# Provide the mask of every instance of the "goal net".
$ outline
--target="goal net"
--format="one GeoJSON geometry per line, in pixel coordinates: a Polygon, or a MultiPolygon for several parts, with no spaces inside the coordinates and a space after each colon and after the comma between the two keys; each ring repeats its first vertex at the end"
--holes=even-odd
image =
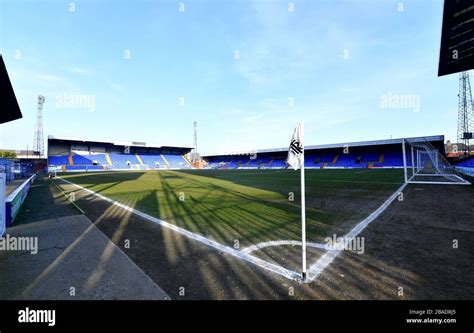
{"type": "Polygon", "coordinates": [[[405,182],[410,183],[443,184],[455,184],[470,185],[470,183],[464,179],[436,148],[426,139],[403,139],[403,159],[405,182]]]}

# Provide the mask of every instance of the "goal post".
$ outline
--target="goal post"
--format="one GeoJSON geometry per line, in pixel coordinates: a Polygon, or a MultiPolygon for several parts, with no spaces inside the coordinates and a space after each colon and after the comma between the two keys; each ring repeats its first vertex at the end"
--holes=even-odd
{"type": "Polygon", "coordinates": [[[437,184],[470,185],[468,181],[464,179],[437,149],[425,138],[421,139],[402,139],[402,149],[403,159],[404,177],[406,183],[437,184]]]}

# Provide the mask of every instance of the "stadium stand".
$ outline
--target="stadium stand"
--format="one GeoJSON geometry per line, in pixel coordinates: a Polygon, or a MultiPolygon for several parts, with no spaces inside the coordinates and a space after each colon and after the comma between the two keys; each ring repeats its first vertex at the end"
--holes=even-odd
{"type": "Polygon", "coordinates": [[[82,156],[83,155],[74,154],[76,155],[72,155],[72,161],[73,161],[72,165],[87,165],[92,164],[92,162],[91,160],[87,158],[82,156]]]}
{"type": "Polygon", "coordinates": [[[105,154],[93,154],[89,156],[89,158],[92,162],[92,164],[103,165],[109,165],[108,161],[105,154]]]}
{"type": "Polygon", "coordinates": [[[134,165],[138,164],[138,162],[134,154],[122,154],[113,153],[109,154],[110,159],[112,162],[112,169],[130,169],[132,165],[134,165]]]}
{"type": "Polygon", "coordinates": [[[132,142],[128,143],[119,143],[103,141],[92,141],[50,136],[48,138],[48,166],[51,170],[68,171],[87,171],[145,169],[188,169],[192,167],[185,156],[193,149],[189,147],[153,146],[148,146],[143,143],[136,144],[132,142]]]}
{"type": "Polygon", "coordinates": [[[153,155],[143,154],[139,154],[139,156],[144,165],[147,165],[150,169],[159,168],[164,168],[167,166],[166,163],[161,156],[162,155],[153,155]]]}
{"type": "Polygon", "coordinates": [[[460,160],[455,163],[455,169],[460,172],[464,174],[469,176],[474,177],[474,156],[470,156],[460,160]]]}
{"type": "Polygon", "coordinates": [[[48,164],[51,165],[57,166],[68,165],[69,163],[69,159],[68,161],[69,155],[65,155],[67,156],[48,156],[48,164]]]}
{"type": "Polygon", "coordinates": [[[473,167],[474,169],[474,156],[470,156],[470,157],[465,158],[461,160],[457,163],[456,164],[457,167],[473,167]]]}
{"type": "MultiPolygon", "coordinates": [[[[382,140],[313,146],[309,146],[305,147],[305,168],[403,168],[403,163],[401,139],[391,139],[389,140],[382,140]]],[[[278,149],[270,149],[253,152],[247,155],[211,155],[203,156],[207,163],[207,168],[228,168],[232,169],[243,168],[287,168],[286,160],[287,148],[280,148],[278,149]],[[250,156],[256,154],[256,158],[250,160],[250,156]]],[[[444,135],[427,137],[411,138],[413,140],[429,140],[444,156],[444,135]]]]}
{"type": "Polygon", "coordinates": [[[163,159],[165,160],[169,168],[174,169],[186,169],[191,168],[189,164],[185,159],[183,155],[167,154],[162,154],[163,159]]]}
{"type": "MultiPolygon", "coordinates": [[[[49,136],[48,141],[48,166],[63,171],[119,170],[142,169],[188,169],[192,167],[185,155],[189,153],[192,148],[178,147],[147,146],[143,144],[106,142],[81,140],[55,137],[49,136]]],[[[401,139],[382,140],[313,146],[305,146],[305,168],[399,168],[403,167],[401,139]]],[[[286,157],[288,148],[261,150],[250,154],[222,155],[222,154],[203,156],[206,162],[206,168],[223,169],[242,169],[287,168],[286,157]]],[[[410,138],[414,140],[428,140],[444,155],[444,136],[429,136],[431,137],[410,138]]],[[[473,163],[471,159],[464,162],[469,166],[473,163]]]]}

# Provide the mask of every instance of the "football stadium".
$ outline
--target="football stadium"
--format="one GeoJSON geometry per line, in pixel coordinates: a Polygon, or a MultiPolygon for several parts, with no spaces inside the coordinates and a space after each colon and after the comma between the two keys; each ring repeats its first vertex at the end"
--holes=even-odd
{"type": "MultiPolygon", "coordinates": [[[[299,298],[323,297],[319,286],[329,273],[345,276],[344,270],[332,261],[346,251],[356,256],[372,248],[376,255],[391,255],[386,243],[407,241],[424,243],[418,251],[431,253],[430,244],[447,231],[455,233],[457,229],[468,227],[472,216],[472,210],[453,218],[450,211],[462,211],[465,204],[473,201],[471,178],[447,162],[443,135],[322,145],[304,146],[306,222],[307,276],[303,280],[301,272],[301,197],[300,174],[288,167],[288,148],[268,149],[230,154],[212,154],[196,158],[191,147],[149,145],[144,142],[114,142],[50,136],[47,141],[47,168],[19,182],[19,189],[29,188],[23,204],[7,225],[14,230],[53,217],[60,220],[83,215],[142,269],[167,290],[167,298],[216,299],[289,297],[288,288],[297,288],[299,298]],[[189,293],[179,296],[183,275],[189,284],[189,293]],[[373,222],[368,245],[360,235],[373,222]],[[242,282],[249,279],[257,286],[239,290],[242,282]],[[440,234],[425,232],[433,228],[447,229],[440,234]],[[205,269],[206,273],[200,280],[194,274],[205,269]],[[224,282],[232,287],[215,286],[223,282],[221,274],[225,274],[224,282]],[[414,232],[419,228],[426,229],[421,236],[414,232]],[[407,228],[402,234],[391,229],[407,228]]],[[[367,297],[364,291],[351,288],[331,291],[331,297],[367,297]]],[[[375,298],[397,298],[397,288],[388,291],[390,284],[376,291],[375,298]]],[[[394,285],[407,277],[398,268],[389,274],[394,285]]],[[[369,278],[374,268],[363,267],[371,273],[363,279],[367,292],[378,282],[369,278]]],[[[359,272],[366,263],[349,257],[352,272],[359,272]]],[[[431,275],[433,267],[422,264],[423,274],[431,275]]],[[[469,169],[473,159],[462,159],[462,167],[469,169]]],[[[422,297],[439,297],[429,288],[422,297]]],[[[467,291],[456,284],[456,296],[467,291]]],[[[453,290],[448,289],[442,297],[453,297],[453,290]]],[[[30,290],[26,297],[43,297],[30,290]]],[[[438,253],[445,260],[449,260],[450,253],[438,253]]],[[[415,248],[408,248],[408,257],[415,248]]]]}
{"type": "MultiPolygon", "coordinates": [[[[85,23],[81,9],[93,16],[107,10],[102,4],[82,4],[67,9],[62,22],[48,23],[98,47],[111,42],[120,59],[104,51],[91,60],[73,46],[56,56],[46,72],[27,71],[40,63],[27,46],[8,38],[0,60],[2,99],[0,161],[0,300],[30,301],[87,300],[470,300],[474,298],[473,270],[474,234],[474,113],[469,70],[474,69],[474,61],[459,33],[452,37],[448,25],[455,22],[456,29],[473,28],[474,10],[461,0],[450,8],[437,1],[445,16],[422,21],[428,26],[422,44],[430,51],[442,25],[441,54],[427,56],[427,65],[415,62],[402,50],[400,56],[373,31],[362,29],[344,40],[354,56],[339,55],[319,68],[307,55],[316,50],[305,46],[314,39],[299,36],[297,42],[278,29],[322,29],[297,12],[299,8],[312,12],[315,7],[333,16],[333,9],[305,2],[290,8],[288,3],[257,1],[257,7],[233,4],[239,15],[239,28],[230,28],[228,12],[216,14],[216,22],[224,32],[206,25],[201,28],[185,21],[202,22],[207,4],[183,6],[165,19],[159,13],[173,10],[171,5],[142,3],[132,11],[142,16],[157,15],[165,21],[135,22],[146,31],[121,32],[130,46],[118,46],[109,40],[112,31],[105,27],[95,36],[80,34],[76,24],[85,23]],[[357,38],[389,50],[390,68],[378,58],[368,63],[363,50],[351,42],[357,38]],[[189,63],[172,64],[191,57],[191,49],[164,37],[169,32],[192,34],[199,41],[208,41],[210,50],[203,50],[185,38],[197,58],[189,63]],[[242,39],[229,51],[232,59],[221,61],[209,40],[229,47],[233,38],[242,39]],[[148,41],[160,35],[169,51],[151,57],[148,41]],[[276,28],[286,42],[301,49],[292,53],[273,35],[276,28]],[[461,60],[449,57],[453,48],[462,49],[461,60]],[[272,34],[254,37],[252,31],[270,29],[272,34]],[[291,91],[300,89],[296,104],[291,91]],[[328,77],[333,71],[342,77],[328,77]],[[329,83],[321,84],[321,74],[329,83]],[[248,44],[257,44],[253,52],[248,44]]],[[[369,3],[379,8],[394,26],[406,26],[425,9],[421,3],[401,10],[399,5],[369,2],[358,5],[349,2],[337,5],[345,18],[345,6],[364,14],[369,3]]],[[[340,50],[338,27],[328,37],[321,32],[323,40],[340,50]]],[[[4,14],[16,12],[22,6],[7,2],[4,14]]],[[[116,9],[119,16],[129,10],[121,5],[116,9]]],[[[370,14],[366,14],[371,23],[380,22],[370,14]]],[[[120,30],[118,21],[111,20],[110,25],[120,30]]],[[[407,45],[396,37],[393,45],[407,45]]],[[[35,4],[24,10],[33,15],[35,4]]],[[[67,35],[56,39],[67,44],[67,35]]],[[[347,11],[348,19],[360,22],[347,11]]],[[[349,35],[351,28],[339,28],[349,35]]]]}

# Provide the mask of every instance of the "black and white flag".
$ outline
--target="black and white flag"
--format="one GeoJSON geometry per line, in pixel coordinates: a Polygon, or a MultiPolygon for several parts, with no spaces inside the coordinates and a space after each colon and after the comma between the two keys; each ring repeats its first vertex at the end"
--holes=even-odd
{"type": "Polygon", "coordinates": [[[303,132],[303,126],[301,122],[295,129],[290,143],[288,155],[287,159],[287,163],[295,170],[297,170],[304,167],[304,155],[303,132]]]}

